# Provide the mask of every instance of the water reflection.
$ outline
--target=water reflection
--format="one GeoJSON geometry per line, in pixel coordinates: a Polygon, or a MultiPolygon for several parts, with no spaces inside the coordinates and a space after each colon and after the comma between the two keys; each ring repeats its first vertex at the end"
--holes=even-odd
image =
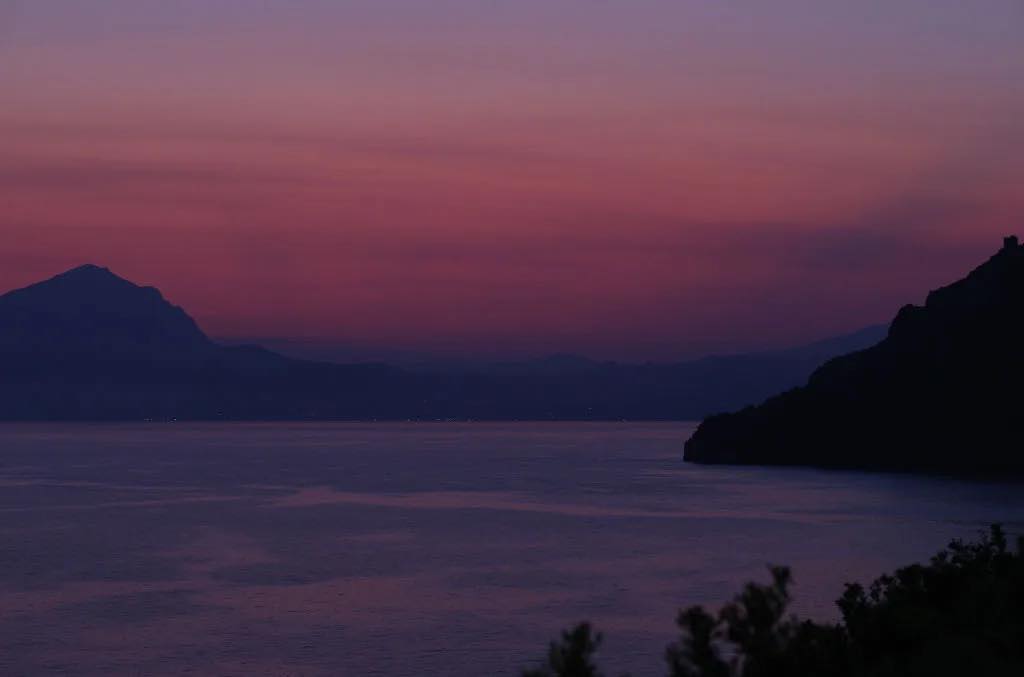
{"type": "Polygon", "coordinates": [[[557,630],[578,619],[593,619],[609,636],[603,653],[613,671],[660,675],[660,658],[679,604],[721,602],[769,562],[794,565],[798,612],[829,616],[842,584],[930,554],[953,536],[968,536],[995,519],[1019,530],[1024,522],[1024,494],[1017,485],[979,484],[931,478],[789,469],[705,468],[683,465],[678,457],[689,426],[663,424],[337,425],[126,426],[9,426],[0,431],[0,633],[6,639],[0,663],[2,674],[388,674],[510,674],[533,659],[557,630]]]}

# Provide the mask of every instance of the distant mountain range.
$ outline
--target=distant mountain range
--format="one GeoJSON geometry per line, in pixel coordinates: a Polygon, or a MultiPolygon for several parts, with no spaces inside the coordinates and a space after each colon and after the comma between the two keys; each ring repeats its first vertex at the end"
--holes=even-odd
{"type": "Polygon", "coordinates": [[[804,381],[816,366],[836,355],[870,346],[883,337],[885,328],[875,327],[791,350],[708,358],[672,364],[619,364],[569,356],[459,368],[407,369],[377,363],[339,364],[292,359],[257,346],[224,346],[209,339],[185,311],[167,302],[157,289],[135,285],[104,268],[87,265],[0,297],[0,420],[86,420],[199,419],[203,420],[372,419],[693,420],[713,412],[743,406],[804,381]]]}
{"type": "Polygon", "coordinates": [[[899,312],[882,342],[865,350],[834,359],[813,373],[807,384],[735,413],[709,417],[686,444],[685,459],[705,463],[778,464],[950,472],[999,473],[1024,471],[1024,314],[1024,249],[1015,237],[1007,238],[1002,249],[960,281],[930,293],[923,307],[908,305],[899,312]]]}

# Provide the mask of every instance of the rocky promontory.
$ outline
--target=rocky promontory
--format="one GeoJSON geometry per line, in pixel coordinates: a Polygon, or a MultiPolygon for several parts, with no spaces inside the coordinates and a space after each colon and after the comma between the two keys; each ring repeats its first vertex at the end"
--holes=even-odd
{"type": "Polygon", "coordinates": [[[829,361],[812,374],[807,384],[735,413],[716,415],[705,420],[685,446],[685,460],[700,463],[790,465],[984,474],[1024,471],[1024,303],[1024,248],[1015,237],[1007,237],[1001,250],[963,279],[930,293],[924,306],[905,305],[891,324],[887,337],[876,346],[829,361]]]}

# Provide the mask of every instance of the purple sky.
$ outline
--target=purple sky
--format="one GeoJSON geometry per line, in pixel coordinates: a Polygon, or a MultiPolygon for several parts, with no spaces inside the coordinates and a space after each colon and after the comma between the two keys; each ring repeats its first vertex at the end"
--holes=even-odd
{"type": "Polygon", "coordinates": [[[0,288],[18,287],[88,260],[163,291],[217,337],[287,336],[420,352],[515,355],[567,352],[628,359],[658,359],[794,344],[889,319],[899,306],[964,273],[999,246],[1001,235],[1024,229],[1024,6],[1017,0],[694,2],[685,1],[281,0],[0,0],[0,288]]]}

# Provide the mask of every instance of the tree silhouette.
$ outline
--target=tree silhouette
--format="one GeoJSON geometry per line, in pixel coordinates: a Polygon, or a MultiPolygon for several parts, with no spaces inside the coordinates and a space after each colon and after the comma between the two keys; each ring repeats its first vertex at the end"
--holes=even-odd
{"type": "MultiPolygon", "coordinates": [[[[687,608],[676,619],[682,635],[666,651],[669,677],[941,677],[999,677],[1024,674],[1024,538],[1019,541],[1016,553],[1009,549],[1005,532],[998,524],[974,543],[954,541],[925,565],[915,564],[879,578],[867,588],[850,583],[837,603],[843,620],[836,624],[803,621],[788,613],[792,576],[788,568],[772,567],[770,584],[748,583],[737,597],[715,616],[699,606],[687,608]]],[[[601,641],[585,623],[551,646],[548,669],[524,673],[524,677],[598,676],[591,659],[601,641]]]]}
{"type": "Polygon", "coordinates": [[[549,648],[547,659],[547,665],[538,669],[523,671],[523,677],[602,677],[592,660],[602,641],[602,634],[593,632],[589,623],[581,623],[571,630],[563,632],[560,641],[552,642],[549,648]]]}

